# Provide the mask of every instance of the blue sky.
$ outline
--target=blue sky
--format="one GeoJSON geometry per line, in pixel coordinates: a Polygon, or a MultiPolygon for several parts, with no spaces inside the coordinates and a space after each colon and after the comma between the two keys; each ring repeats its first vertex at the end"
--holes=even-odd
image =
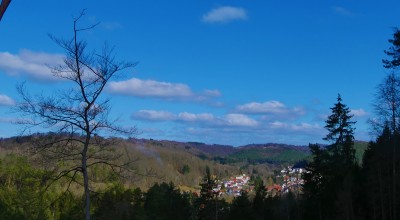
{"type": "Polygon", "coordinates": [[[15,88],[18,83],[25,81],[33,94],[52,92],[66,86],[65,82],[54,79],[46,65],[61,63],[63,50],[48,38],[48,33],[65,39],[72,36],[72,17],[86,7],[87,12],[80,25],[89,25],[101,22],[96,28],[80,35],[89,42],[90,48],[100,48],[105,41],[116,47],[117,59],[139,63],[134,69],[126,72],[126,77],[110,82],[103,96],[112,98],[112,117],[119,117],[122,126],[136,126],[139,130],[138,138],[147,138],[237,145],[274,142],[302,145],[321,141],[326,134],[324,127],[326,118],[339,93],[354,115],[356,122],[356,140],[371,140],[367,120],[374,117],[372,107],[376,87],[385,74],[381,61],[385,57],[383,51],[389,47],[388,39],[392,37],[392,28],[400,24],[400,2],[384,0],[379,2],[360,0],[303,1],[247,0],[213,1],[209,0],[139,1],[59,1],[12,1],[0,25],[0,137],[18,136],[20,128],[11,122],[20,116],[9,110],[19,99],[15,88]]]}

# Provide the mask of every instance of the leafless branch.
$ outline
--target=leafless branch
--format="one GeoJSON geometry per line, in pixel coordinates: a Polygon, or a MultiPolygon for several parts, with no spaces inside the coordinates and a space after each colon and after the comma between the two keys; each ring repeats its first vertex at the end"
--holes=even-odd
{"type": "Polygon", "coordinates": [[[11,0],[2,0],[0,6],[0,22],[2,18],[9,5],[11,2],[11,0]]]}

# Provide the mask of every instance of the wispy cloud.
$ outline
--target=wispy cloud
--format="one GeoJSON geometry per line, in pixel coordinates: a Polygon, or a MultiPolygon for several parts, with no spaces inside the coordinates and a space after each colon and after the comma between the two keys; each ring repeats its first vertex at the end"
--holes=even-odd
{"type": "Polygon", "coordinates": [[[177,83],[163,82],[152,80],[142,80],[137,78],[133,78],[125,81],[114,82],[110,82],[108,87],[108,91],[115,94],[120,94],[133,96],[140,97],[148,97],[164,99],[171,100],[182,100],[199,101],[203,101],[215,97],[220,96],[220,92],[217,90],[206,90],[202,92],[198,93],[193,92],[188,85],[181,83],[177,83]]]}
{"type": "Polygon", "coordinates": [[[120,23],[116,22],[102,22],[98,25],[100,25],[100,27],[106,30],[110,31],[122,28],[122,25],[120,23]]]}
{"type": "Polygon", "coordinates": [[[246,10],[240,7],[224,6],[216,8],[215,8],[210,11],[202,17],[202,21],[208,23],[228,23],[237,20],[246,20],[247,18],[247,14],[246,10]]]}
{"type": "Polygon", "coordinates": [[[285,130],[288,132],[295,131],[307,131],[320,130],[321,128],[321,126],[320,125],[316,123],[312,124],[303,122],[299,123],[290,123],[278,121],[276,121],[268,124],[269,127],[274,129],[285,130]]]}
{"type": "Polygon", "coordinates": [[[225,116],[225,119],[228,125],[234,126],[238,126],[253,127],[258,125],[258,122],[251,118],[245,115],[241,114],[229,114],[225,116]]]}
{"type": "Polygon", "coordinates": [[[290,143],[302,143],[317,142],[321,141],[325,134],[324,124],[320,122],[311,122],[305,118],[300,118],[294,122],[289,119],[275,120],[263,120],[261,115],[249,115],[238,113],[231,113],[219,115],[215,115],[210,113],[194,113],[186,112],[174,113],[166,111],[142,110],[132,114],[132,119],[137,120],[155,122],[168,122],[172,123],[173,129],[166,129],[162,131],[169,137],[183,140],[198,139],[204,141],[208,140],[212,143],[219,143],[223,144],[236,143],[246,144],[251,143],[279,142],[290,143]],[[250,133],[252,134],[251,138],[247,135],[250,133]]]}
{"type": "Polygon", "coordinates": [[[214,120],[215,119],[214,115],[207,113],[194,114],[194,113],[183,112],[178,114],[178,118],[183,121],[192,122],[210,122],[214,120]]]}
{"type": "Polygon", "coordinates": [[[5,95],[0,94],[0,106],[11,106],[15,104],[15,101],[11,98],[5,95]]]}
{"type": "Polygon", "coordinates": [[[200,125],[204,125],[214,127],[214,126],[219,127],[223,126],[234,127],[253,127],[258,125],[257,121],[245,115],[241,114],[227,114],[221,117],[217,117],[212,114],[208,113],[202,113],[194,114],[196,113],[183,112],[176,114],[169,112],[165,111],[145,110],[141,110],[132,114],[132,118],[134,119],[152,121],[172,121],[192,124],[197,123],[200,125]]]}
{"type": "Polygon", "coordinates": [[[221,95],[220,91],[216,90],[204,90],[203,94],[206,96],[211,97],[217,97],[221,96],[221,95]]]}
{"type": "Polygon", "coordinates": [[[17,120],[13,118],[10,118],[0,117],[0,123],[12,124],[13,123],[17,120]]]}
{"type": "Polygon", "coordinates": [[[253,102],[242,105],[237,106],[236,110],[237,109],[240,112],[254,114],[273,113],[281,113],[287,110],[284,104],[278,101],[269,101],[263,103],[253,102]]]}
{"type": "Polygon", "coordinates": [[[137,112],[135,112],[132,116],[132,118],[141,120],[160,121],[169,121],[176,120],[177,117],[173,114],[169,112],[165,111],[147,110],[141,110],[137,112]]]}
{"type": "Polygon", "coordinates": [[[363,109],[361,108],[359,109],[351,109],[351,114],[355,116],[356,117],[364,117],[369,115],[370,114],[363,109]]]}
{"type": "Polygon", "coordinates": [[[127,95],[143,97],[153,97],[164,98],[189,97],[193,95],[193,93],[190,88],[186,85],[181,83],[177,83],[161,82],[153,80],[142,80],[137,78],[133,78],[125,81],[115,82],[110,82],[108,87],[110,92],[122,94],[127,95]]]}
{"type": "Polygon", "coordinates": [[[3,71],[9,75],[15,76],[16,75],[25,75],[33,79],[39,80],[50,81],[56,80],[59,78],[54,77],[48,65],[52,66],[63,63],[63,55],[57,54],[52,54],[41,52],[34,52],[29,50],[23,49],[18,54],[14,54],[7,52],[0,52],[0,71],[3,71]]]}
{"type": "Polygon", "coordinates": [[[264,114],[263,118],[266,119],[276,118],[277,117],[294,118],[305,114],[305,110],[303,108],[299,107],[289,108],[283,104],[284,103],[278,101],[272,100],[273,101],[269,101],[261,103],[257,102],[253,102],[237,106],[236,109],[237,112],[248,114],[264,114]]]}
{"type": "Polygon", "coordinates": [[[349,10],[345,8],[338,6],[333,6],[332,9],[335,13],[345,16],[354,16],[354,13],[353,13],[349,10]]]}
{"type": "Polygon", "coordinates": [[[207,113],[203,113],[197,114],[193,113],[183,112],[176,114],[167,111],[147,110],[140,110],[132,114],[132,118],[135,119],[143,120],[158,121],[178,121],[191,123],[195,122],[200,123],[198,122],[212,123],[216,122],[215,119],[214,115],[207,113]]]}

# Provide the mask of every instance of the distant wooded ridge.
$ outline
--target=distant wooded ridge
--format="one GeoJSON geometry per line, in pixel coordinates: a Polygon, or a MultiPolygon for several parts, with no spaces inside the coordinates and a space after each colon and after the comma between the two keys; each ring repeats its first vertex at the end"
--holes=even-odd
{"type": "MultiPolygon", "coordinates": [[[[150,145],[177,150],[182,150],[195,155],[201,159],[205,159],[217,161],[223,164],[230,164],[240,162],[244,162],[252,164],[272,163],[279,164],[293,164],[310,158],[310,152],[308,146],[304,145],[296,145],[280,143],[249,144],[241,146],[237,146],[216,144],[209,144],[193,141],[183,142],[171,140],[161,140],[138,138],[131,138],[127,139],[121,139],[122,142],[133,143],[137,145],[150,145]]],[[[22,144],[29,144],[33,136],[40,136],[44,137],[54,135],[53,133],[38,133],[26,136],[17,136],[6,138],[0,138],[0,147],[5,147],[11,143],[22,144]]],[[[367,148],[368,142],[362,141],[355,141],[356,155],[357,158],[360,162],[365,149],[367,148]]],[[[325,144],[318,144],[322,147],[328,146],[325,144]]]]}

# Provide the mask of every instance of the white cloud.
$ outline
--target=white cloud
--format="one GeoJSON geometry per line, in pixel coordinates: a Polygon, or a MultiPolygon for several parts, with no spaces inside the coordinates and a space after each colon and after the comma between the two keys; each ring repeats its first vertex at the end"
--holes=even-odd
{"type": "Polygon", "coordinates": [[[236,20],[246,20],[247,18],[247,13],[245,9],[238,7],[227,6],[224,6],[216,8],[213,9],[202,17],[202,21],[208,23],[227,23],[236,20]]]}
{"type": "Polygon", "coordinates": [[[162,82],[153,80],[144,80],[136,78],[134,78],[124,81],[114,82],[110,82],[108,86],[108,91],[115,94],[121,94],[140,97],[147,97],[177,100],[204,101],[210,98],[220,96],[220,92],[217,90],[206,90],[202,93],[195,93],[191,90],[189,86],[185,84],[179,83],[162,82]]]}
{"type": "Polygon", "coordinates": [[[286,108],[284,104],[278,101],[269,101],[263,103],[253,102],[242,105],[237,106],[237,111],[244,113],[256,114],[269,113],[281,113],[286,111],[286,108]]]}
{"type": "Polygon", "coordinates": [[[63,63],[63,55],[57,54],[50,54],[42,52],[35,52],[28,50],[24,49],[19,52],[19,54],[12,54],[8,52],[0,52],[0,71],[3,71],[10,75],[18,75],[22,74],[37,80],[57,80],[58,78],[54,77],[48,65],[52,66],[63,63]]]}
{"type": "Polygon", "coordinates": [[[242,105],[237,106],[236,109],[237,112],[248,114],[267,114],[262,117],[265,120],[269,120],[277,117],[290,118],[292,119],[305,114],[305,112],[303,108],[299,107],[289,108],[287,107],[282,103],[278,101],[272,100],[273,101],[268,101],[263,103],[253,102],[242,105]]]}
{"type": "Polygon", "coordinates": [[[217,97],[221,96],[221,95],[220,91],[216,90],[204,90],[204,92],[203,92],[205,96],[210,97],[217,97]]]}
{"type": "Polygon", "coordinates": [[[160,82],[153,80],[142,80],[137,78],[133,78],[126,81],[114,82],[109,82],[109,90],[114,93],[118,93],[128,95],[143,97],[156,97],[161,98],[182,97],[189,97],[193,95],[192,91],[187,85],[179,83],[160,82]]]}
{"type": "Polygon", "coordinates": [[[188,139],[207,141],[211,143],[230,143],[230,141],[246,144],[258,142],[263,143],[267,142],[302,143],[317,142],[322,140],[326,132],[323,125],[319,122],[311,122],[304,120],[297,120],[294,122],[290,122],[286,119],[271,121],[260,120],[261,116],[257,115],[250,116],[238,113],[232,113],[220,115],[216,115],[209,113],[195,113],[185,112],[175,113],[163,111],[143,110],[133,114],[142,118],[136,117],[136,119],[143,120],[170,122],[173,129],[166,130],[164,136],[177,137],[187,141],[188,139]],[[250,133],[252,134],[251,138],[247,135],[250,133]]]}
{"type": "Polygon", "coordinates": [[[15,101],[11,98],[5,95],[0,94],[0,106],[10,106],[15,104],[15,101]]]}
{"type": "Polygon", "coordinates": [[[293,124],[291,125],[291,129],[297,131],[312,130],[319,129],[317,130],[321,129],[321,126],[320,125],[315,123],[316,124],[303,123],[305,122],[298,124],[293,124]]]}
{"type": "Polygon", "coordinates": [[[276,122],[272,122],[268,125],[270,125],[270,127],[275,128],[284,128],[289,126],[285,123],[278,121],[274,121],[276,122]]]}
{"type": "Polygon", "coordinates": [[[183,112],[178,114],[178,118],[181,120],[186,121],[190,122],[189,121],[193,122],[197,121],[210,122],[214,120],[215,119],[213,115],[208,113],[204,113],[196,114],[185,112],[183,112]]]}
{"type": "Polygon", "coordinates": [[[0,117],[0,123],[10,123],[10,124],[14,122],[16,120],[12,118],[4,118],[0,117]]]}
{"type": "Polygon", "coordinates": [[[237,126],[251,126],[251,127],[259,125],[258,124],[258,122],[251,118],[245,115],[241,114],[227,114],[225,117],[225,119],[228,125],[237,126]]]}
{"type": "Polygon", "coordinates": [[[317,114],[316,116],[315,114],[314,121],[323,122],[324,122],[328,119],[329,115],[327,114],[317,114]]]}
{"type": "Polygon", "coordinates": [[[361,108],[359,109],[351,109],[351,114],[355,116],[356,117],[363,117],[368,115],[370,114],[363,109],[361,108]]]}
{"type": "Polygon", "coordinates": [[[176,116],[170,112],[164,111],[146,110],[141,110],[135,113],[131,116],[135,119],[145,120],[156,121],[168,121],[175,120],[176,118],[176,116]]]}
{"type": "Polygon", "coordinates": [[[213,114],[207,113],[201,113],[197,114],[185,112],[183,112],[176,114],[167,111],[145,110],[141,110],[137,112],[136,112],[132,115],[134,119],[146,120],[157,121],[170,121],[191,122],[199,122],[210,123],[214,123],[216,118],[215,118],[213,114]]]}
{"type": "Polygon", "coordinates": [[[346,16],[353,16],[354,14],[350,11],[349,10],[342,7],[337,6],[333,6],[332,9],[335,13],[346,16]]]}
{"type": "Polygon", "coordinates": [[[229,127],[233,126],[234,127],[239,127],[241,126],[246,127],[250,127],[257,126],[258,122],[251,118],[245,115],[241,114],[228,114],[221,117],[217,117],[212,114],[208,113],[201,113],[197,114],[185,112],[183,112],[176,114],[169,112],[165,111],[145,110],[141,110],[132,114],[132,118],[141,120],[158,121],[172,121],[186,123],[198,123],[202,125],[213,127],[225,127],[225,126],[229,127]]]}
{"type": "Polygon", "coordinates": [[[287,133],[293,132],[297,133],[302,132],[316,131],[320,131],[322,129],[320,125],[316,123],[312,124],[303,122],[299,123],[290,123],[278,121],[275,121],[270,123],[269,122],[268,126],[270,129],[279,130],[280,132],[284,131],[287,133]]]}

